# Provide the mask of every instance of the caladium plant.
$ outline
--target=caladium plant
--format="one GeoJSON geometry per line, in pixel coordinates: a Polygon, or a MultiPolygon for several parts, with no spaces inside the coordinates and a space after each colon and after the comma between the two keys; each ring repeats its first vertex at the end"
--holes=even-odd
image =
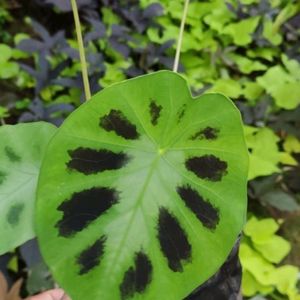
{"type": "Polygon", "coordinates": [[[0,254],[10,251],[35,236],[34,227],[34,210],[36,187],[42,159],[47,145],[56,130],[56,126],[43,122],[37,122],[30,124],[7,125],[0,127],[0,225],[0,254]]]}
{"type": "Polygon", "coordinates": [[[91,299],[182,299],[217,271],[228,255],[245,221],[248,156],[244,139],[240,113],[230,100],[221,94],[205,94],[193,99],[185,80],[178,74],[168,71],[161,71],[116,84],[103,90],[71,114],[58,131],[48,146],[40,174],[37,196],[36,219],[36,229],[43,256],[58,282],[74,300],[91,299]]]}

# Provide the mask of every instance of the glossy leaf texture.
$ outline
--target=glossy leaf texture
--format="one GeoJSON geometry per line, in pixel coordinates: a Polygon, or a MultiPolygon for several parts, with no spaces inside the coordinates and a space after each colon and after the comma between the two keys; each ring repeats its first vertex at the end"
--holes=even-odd
{"type": "Polygon", "coordinates": [[[56,131],[56,127],[50,124],[42,122],[13,125],[5,125],[0,127],[0,225],[0,255],[11,250],[34,237],[34,204],[36,197],[37,182],[41,163],[47,145],[50,139],[56,131]]]}
{"type": "Polygon", "coordinates": [[[248,167],[248,157],[242,127],[240,114],[231,101],[221,94],[207,94],[193,99],[185,80],[178,74],[168,71],[162,71],[115,84],[103,90],[72,114],[64,123],[49,145],[41,171],[38,191],[37,214],[36,218],[38,237],[42,252],[56,279],[74,300],[91,299],[176,299],[180,300],[216,272],[228,255],[245,221],[246,203],[246,182],[248,167]]]}

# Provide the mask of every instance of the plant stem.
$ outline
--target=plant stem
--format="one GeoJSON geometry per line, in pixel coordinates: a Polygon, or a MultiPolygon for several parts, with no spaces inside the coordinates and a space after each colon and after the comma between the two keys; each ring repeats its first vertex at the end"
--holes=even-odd
{"type": "Polygon", "coordinates": [[[79,15],[76,0],[71,0],[71,2],[74,18],[78,43],[79,49],[80,58],[82,75],[84,87],[85,95],[86,100],[89,100],[91,98],[91,94],[88,76],[87,66],[84,48],[83,40],[81,31],[81,27],[79,15]]]}
{"type": "Polygon", "coordinates": [[[183,37],[185,24],[188,10],[189,2],[189,0],[185,0],[184,9],[182,18],[181,23],[179,36],[176,50],[176,54],[173,69],[173,71],[176,72],[178,71],[178,67],[179,63],[181,49],[183,37]]]}

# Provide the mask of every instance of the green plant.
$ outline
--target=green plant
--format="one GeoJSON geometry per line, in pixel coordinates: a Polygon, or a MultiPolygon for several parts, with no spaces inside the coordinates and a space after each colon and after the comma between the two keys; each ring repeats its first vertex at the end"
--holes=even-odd
{"type": "Polygon", "coordinates": [[[244,296],[253,296],[258,294],[263,295],[269,295],[273,299],[286,299],[287,296],[289,300],[300,300],[300,295],[297,286],[299,271],[297,267],[285,264],[286,265],[277,266],[288,253],[290,250],[290,243],[275,233],[279,228],[279,224],[271,218],[259,220],[252,216],[243,230],[245,235],[240,248],[240,257],[243,268],[243,273],[242,288],[244,296]]]}
{"type": "MultiPolygon", "coordinates": [[[[212,0],[212,1],[191,1],[181,55],[181,66],[194,94],[205,91],[223,93],[232,98],[242,113],[244,122],[248,125],[245,129],[247,145],[250,151],[249,193],[250,203],[250,211],[259,216],[281,217],[286,220],[285,236],[289,231],[290,221],[299,209],[299,119],[300,115],[298,91],[299,73],[299,1],[288,0],[268,1],[270,0],[255,1],[251,0],[231,1],[212,0]]],[[[88,16],[85,20],[84,33],[89,37],[93,36],[93,40],[87,39],[85,43],[91,81],[91,87],[93,91],[130,77],[164,68],[172,68],[176,44],[171,41],[179,30],[178,25],[182,16],[182,1],[172,0],[158,1],[164,8],[163,13],[157,13],[158,18],[150,17],[160,23],[153,26],[146,22],[144,14],[149,13],[149,4],[153,4],[158,11],[159,4],[155,0],[131,1],[129,7],[126,1],[110,1],[111,7],[100,8],[106,0],[99,0],[97,9],[98,21],[92,25],[88,16]],[[144,10],[138,10],[138,1],[144,6],[144,10]],[[115,35],[116,26],[120,32],[115,35]]],[[[78,46],[77,42],[70,38],[72,29],[64,23],[56,23],[56,29],[66,29],[68,33],[68,40],[62,39],[60,45],[55,44],[51,47],[53,31],[46,27],[51,33],[45,41],[38,31],[39,25],[33,22],[32,27],[20,26],[26,32],[35,31],[34,40],[28,37],[19,43],[26,49],[23,43],[27,41],[27,58],[24,62],[32,67],[19,72],[16,77],[12,77],[21,91],[16,92],[12,80],[1,82],[2,123],[15,122],[20,116],[20,121],[42,119],[60,124],[64,119],[61,113],[58,118],[52,118],[68,104],[79,106],[83,98],[81,89],[78,81],[80,68],[79,55],[75,56],[78,46]],[[18,93],[15,99],[36,99],[27,107],[24,102],[22,110],[15,110],[14,99],[7,102],[6,91],[18,93]],[[70,46],[73,56],[69,56],[63,47],[64,41],[70,46]],[[45,56],[51,67],[38,68],[45,56]],[[56,71],[68,61],[67,67],[60,72],[56,71]],[[42,87],[42,90],[37,89],[33,91],[32,87],[42,87]],[[62,82],[69,82],[71,86],[65,86],[62,82]]],[[[300,262],[296,243],[297,239],[293,237],[293,254],[287,258],[288,262],[296,265],[300,262]]],[[[19,59],[24,64],[23,53],[13,50],[12,58],[19,59]]],[[[48,0],[60,6],[62,2],[48,0]]],[[[19,40],[20,36],[18,33],[13,40],[19,40]]],[[[36,14],[30,12],[30,17],[35,18],[36,14]]]]}
{"type": "Polygon", "coordinates": [[[0,54],[1,52],[0,61],[0,78],[3,79],[8,79],[14,77],[18,74],[19,70],[19,66],[16,62],[12,62],[10,59],[12,58],[13,53],[13,49],[11,49],[8,45],[2,44],[0,44],[0,54]]]}
{"type": "MultiPolygon", "coordinates": [[[[119,299],[152,299],[159,295],[165,298],[181,299],[216,272],[228,255],[245,221],[248,156],[242,130],[240,114],[229,99],[219,94],[207,94],[193,99],[184,79],[174,72],[162,71],[111,86],[95,96],[71,115],[54,136],[44,157],[39,177],[36,217],[36,230],[42,251],[56,278],[74,299],[92,298],[119,299]]],[[[26,222],[27,227],[22,226],[25,208],[32,213],[31,205],[34,198],[37,174],[46,144],[53,134],[53,128],[48,127],[42,139],[38,131],[46,125],[31,124],[2,128],[3,134],[4,159],[12,164],[18,164],[22,189],[29,180],[28,197],[16,207],[6,199],[7,211],[6,224],[18,220],[19,232],[14,231],[18,238],[11,244],[11,233],[7,231],[1,233],[7,241],[1,251],[6,251],[33,236],[31,222],[26,222]],[[19,155],[20,145],[28,144],[23,156],[19,155]],[[18,143],[11,145],[11,139],[18,139],[18,143]],[[26,159],[27,151],[32,155],[26,159]]],[[[17,177],[7,172],[9,168],[2,171],[1,189],[13,188],[17,177]]],[[[82,55],[83,44],[79,35],[79,46],[82,55]]],[[[86,94],[89,99],[88,84],[85,85],[86,94]]],[[[20,194],[16,194],[16,206],[20,194]]],[[[74,14],[78,25],[78,14],[74,14]]],[[[175,69],[179,58],[177,53],[175,69]]],[[[31,220],[29,212],[26,217],[31,220]]]]}

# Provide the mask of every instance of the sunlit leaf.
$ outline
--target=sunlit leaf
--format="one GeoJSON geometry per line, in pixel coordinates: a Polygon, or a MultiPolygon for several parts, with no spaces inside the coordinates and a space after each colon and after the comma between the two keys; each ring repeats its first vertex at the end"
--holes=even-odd
{"type": "Polygon", "coordinates": [[[240,114],[229,99],[219,94],[206,94],[196,98],[192,97],[184,79],[174,72],[162,71],[116,84],[105,89],[83,105],[67,119],[49,145],[39,180],[36,224],[41,250],[56,279],[74,300],[87,299],[182,299],[214,273],[226,259],[244,223],[246,207],[246,183],[248,156],[244,140],[240,114]]]}
{"type": "Polygon", "coordinates": [[[276,31],[273,23],[272,20],[268,19],[266,19],[264,20],[263,29],[263,37],[267,39],[271,44],[276,46],[277,45],[281,44],[282,40],[282,36],[276,31]]]}
{"type": "Polygon", "coordinates": [[[258,251],[269,261],[273,263],[278,263],[290,252],[291,248],[290,243],[281,237],[276,235],[274,235],[259,243],[254,243],[254,248],[258,251]]]}
{"type": "Polygon", "coordinates": [[[233,98],[237,98],[242,94],[242,90],[241,86],[238,81],[231,79],[226,79],[220,79],[216,81],[214,85],[209,91],[212,92],[224,93],[226,95],[233,98]]]}
{"type": "Polygon", "coordinates": [[[289,153],[300,153],[300,142],[296,137],[289,135],[285,140],[283,146],[285,151],[289,153]]]}
{"type": "Polygon", "coordinates": [[[255,128],[251,132],[248,128],[246,131],[246,139],[248,147],[250,150],[250,160],[248,180],[253,179],[259,176],[266,176],[279,171],[280,170],[277,166],[281,159],[281,152],[279,151],[277,143],[279,139],[271,129],[266,127],[259,129],[255,128]]]}
{"type": "Polygon", "coordinates": [[[275,220],[271,218],[267,218],[262,220],[258,220],[257,218],[253,217],[247,222],[244,229],[244,233],[248,236],[251,237],[253,241],[260,244],[270,238],[279,228],[279,226],[275,220]]]}
{"type": "Polygon", "coordinates": [[[224,28],[223,33],[230,35],[232,37],[235,44],[243,46],[244,45],[248,45],[252,40],[251,34],[254,32],[258,24],[260,18],[258,17],[254,17],[246,19],[235,23],[232,23],[228,25],[224,28]]]}
{"type": "Polygon", "coordinates": [[[38,176],[42,158],[46,147],[49,140],[53,135],[56,129],[54,126],[46,123],[39,122],[30,124],[7,125],[0,127],[0,223],[0,254],[4,253],[30,239],[34,236],[33,220],[35,195],[38,176]]]}

